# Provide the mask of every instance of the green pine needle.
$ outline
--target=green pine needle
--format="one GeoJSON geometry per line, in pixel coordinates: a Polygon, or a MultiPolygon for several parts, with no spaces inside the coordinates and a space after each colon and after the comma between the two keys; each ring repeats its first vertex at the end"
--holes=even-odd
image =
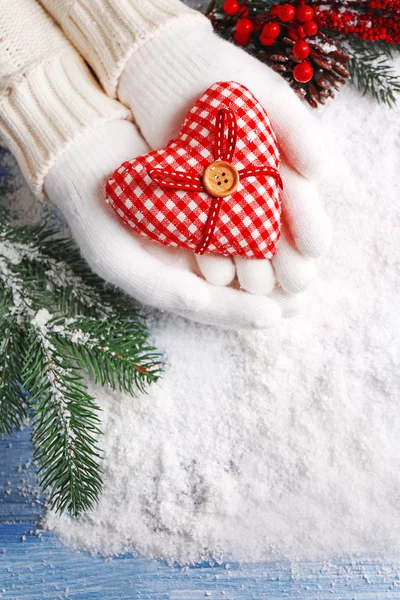
{"type": "Polygon", "coordinates": [[[105,321],[99,321],[91,317],[81,317],[71,322],[64,319],[59,319],[54,322],[55,331],[52,337],[53,342],[57,347],[64,348],[70,347],[76,360],[102,385],[108,385],[113,389],[120,389],[130,394],[135,394],[135,389],[143,390],[144,381],[153,381],[157,379],[159,368],[159,356],[154,353],[154,349],[147,345],[146,336],[138,329],[134,322],[125,319],[117,319],[110,324],[105,321]],[[74,337],[75,343],[70,345],[74,337]]]}
{"type": "Polygon", "coordinates": [[[0,403],[0,436],[6,434],[10,435],[14,428],[19,428],[26,417],[26,411],[21,392],[22,377],[21,379],[22,366],[23,348],[24,342],[21,330],[17,327],[16,320],[10,312],[9,307],[11,300],[11,295],[0,283],[0,403]]]}
{"type": "Polygon", "coordinates": [[[96,438],[100,433],[99,426],[98,407],[93,399],[88,393],[81,374],[80,365],[69,357],[68,353],[59,353],[41,330],[31,327],[28,339],[28,348],[23,376],[25,386],[28,392],[28,401],[34,416],[34,428],[33,441],[35,448],[34,459],[38,462],[40,482],[44,489],[51,488],[49,502],[51,507],[61,512],[67,510],[75,516],[90,508],[98,497],[102,487],[99,461],[101,457],[96,438]]]}
{"type": "Polygon", "coordinates": [[[352,81],[364,95],[369,94],[379,103],[384,103],[391,107],[395,105],[397,96],[400,92],[400,77],[396,72],[390,61],[397,50],[391,45],[384,42],[367,42],[363,40],[349,40],[348,42],[350,49],[351,60],[349,66],[350,76],[352,81]]]}
{"type": "Polygon", "coordinates": [[[10,434],[14,427],[20,427],[28,412],[33,416],[33,439],[41,486],[49,492],[49,503],[58,512],[68,511],[75,516],[89,509],[97,502],[102,486],[100,461],[102,454],[97,441],[101,432],[99,428],[99,407],[85,386],[83,374],[88,372],[98,383],[132,394],[142,391],[159,377],[162,367],[162,358],[149,342],[149,334],[136,306],[118,290],[107,285],[88,268],[71,240],[59,238],[56,233],[41,226],[11,226],[5,211],[0,209],[0,434],[10,434]]]}

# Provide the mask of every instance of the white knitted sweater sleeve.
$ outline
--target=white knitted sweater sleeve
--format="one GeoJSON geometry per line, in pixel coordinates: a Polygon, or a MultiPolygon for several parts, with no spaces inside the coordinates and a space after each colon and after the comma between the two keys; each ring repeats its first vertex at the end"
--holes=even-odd
{"type": "Polygon", "coordinates": [[[1,2],[0,19],[0,135],[16,157],[30,186],[36,195],[42,196],[44,179],[48,171],[63,151],[72,144],[81,133],[110,119],[129,118],[130,114],[125,107],[105,95],[94,79],[84,61],[51,18],[35,0],[16,0],[12,2],[7,1],[1,2]]]}
{"type": "Polygon", "coordinates": [[[164,29],[186,22],[198,23],[207,21],[205,16],[186,6],[178,0],[39,0],[42,4],[61,26],[67,36],[94,70],[108,95],[114,98],[117,94],[118,81],[126,63],[135,50],[150,40],[164,29]]]}

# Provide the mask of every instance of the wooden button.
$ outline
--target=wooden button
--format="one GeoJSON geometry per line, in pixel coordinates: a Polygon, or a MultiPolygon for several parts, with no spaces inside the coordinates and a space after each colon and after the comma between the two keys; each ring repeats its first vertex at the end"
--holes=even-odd
{"type": "Polygon", "coordinates": [[[238,187],[239,181],[239,174],[236,168],[230,163],[226,161],[220,160],[212,163],[205,169],[202,180],[205,189],[211,196],[218,197],[225,197],[234,193],[238,187]]]}

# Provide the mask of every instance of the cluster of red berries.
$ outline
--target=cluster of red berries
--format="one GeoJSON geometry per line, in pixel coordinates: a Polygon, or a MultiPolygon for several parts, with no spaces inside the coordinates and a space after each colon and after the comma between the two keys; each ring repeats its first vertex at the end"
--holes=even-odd
{"type": "Polygon", "coordinates": [[[400,12],[400,0],[372,0],[366,4],[366,7],[376,10],[384,10],[394,12],[400,12]]]}
{"type": "Polygon", "coordinates": [[[361,39],[372,41],[382,40],[388,43],[395,44],[400,44],[400,21],[399,17],[391,16],[381,16],[368,12],[361,14],[350,11],[346,11],[340,12],[336,9],[330,10],[321,10],[317,12],[316,19],[319,26],[361,39]]]}
{"type": "Polygon", "coordinates": [[[296,7],[291,4],[282,4],[274,5],[267,14],[271,20],[265,23],[261,30],[253,22],[248,16],[245,5],[240,6],[238,0],[224,0],[223,11],[229,15],[235,15],[239,13],[240,17],[235,27],[234,39],[237,44],[244,46],[248,44],[254,31],[259,32],[259,40],[263,46],[274,46],[283,26],[286,32],[295,42],[292,49],[293,57],[301,62],[295,65],[292,76],[300,83],[306,83],[313,78],[313,69],[310,63],[306,60],[310,53],[310,47],[305,38],[316,34],[318,30],[318,25],[314,20],[314,11],[313,7],[302,2],[296,7]]]}

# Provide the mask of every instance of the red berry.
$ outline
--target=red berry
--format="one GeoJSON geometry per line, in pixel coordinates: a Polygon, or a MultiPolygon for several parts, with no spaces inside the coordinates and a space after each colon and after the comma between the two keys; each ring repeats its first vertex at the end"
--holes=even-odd
{"type": "Polygon", "coordinates": [[[234,40],[238,45],[243,46],[247,45],[250,41],[250,34],[242,34],[236,31],[235,30],[234,36],[234,40]]]}
{"type": "Polygon", "coordinates": [[[302,25],[297,28],[297,32],[298,38],[303,39],[306,37],[305,31],[302,25]]]}
{"type": "Polygon", "coordinates": [[[294,19],[295,15],[295,8],[290,4],[285,4],[281,6],[280,5],[279,15],[280,19],[284,22],[288,22],[294,19]]]}
{"type": "Polygon", "coordinates": [[[249,36],[252,33],[253,29],[253,24],[251,20],[246,18],[242,18],[237,22],[236,27],[236,31],[238,34],[245,35],[249,36]]]}
{"type": "Polygon", "coordinates": [[[314,15],[314,9],[310,6],[305,4],[301,4],[297,7],[296,12],[296,16],[297,20],[304,23],[312,20],[314,15]]]}
{"type": "Polygon", "coordinates": [[[249,11],[248,7],[244,6],[241,6],[239,11],[239,15],[242,17],[247,17],[249,15],[249,11]]]}
{"type": "Polygon", "coordinates": [[[270,15],[272,16],[279,17],[280,12],[281,8],[281,6],[279,5],[276,5],[272,6],[269,12],[270,15]]]}
{"type": "Polygon", "coordinates": [[[262,33],[263,36],[268,37],[276,38],[278,37],[280,32],[280,28],[279,24],[274,22],[271,22],[264,25],[262,33]]]}
{"type": "Polygon", "coordinates": [[[277,38],[264,36],[261,33],[260,40],[261,44],[265,46],[269,46],[273,45],[276,41],[276,39],[277,38]]]}
{"type": "Polygon", "coordinates": [[[313,69],[311,65],[307,62],[301,62],[294,67],[293,71],[293,75],[296,81],[302,83],[306,83],[312,79],[313,75],[313,69]]]}
{"type": "Polygon", "coordinates": [[[292,49],[293,55],[295,58],[300,59],[304,59],[308,57],[310,53],[310,48],[307,42],[300,40],[299,39],[294,45],[292,49]]]}
{"type": "Polygon", "coordinates": [[[315,35],[318,31],[318,26],[316,22],[314,21],[309,21],[305,23],[304,23],[303,27],[306,34],[306,35],[311,36],[315,35]]]}
{"type": "Polygon", "coordinates": [[[237,13],[238,12],[240,7],[239,4],[238,0],[225,0],[225,1],[222,8],[225,13],[229,15],[233,15],[237,13]]]}

